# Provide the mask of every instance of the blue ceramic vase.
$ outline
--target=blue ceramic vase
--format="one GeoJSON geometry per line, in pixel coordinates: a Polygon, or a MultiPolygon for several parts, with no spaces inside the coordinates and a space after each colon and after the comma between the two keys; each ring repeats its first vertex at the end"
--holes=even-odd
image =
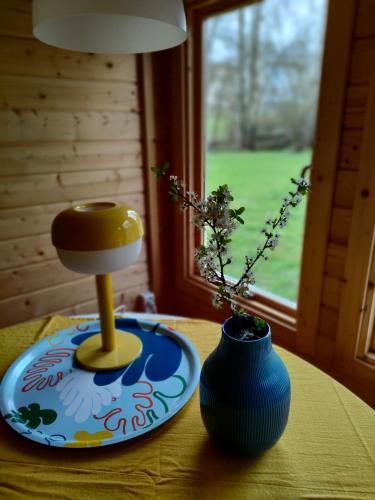
{"type": "Polygon", "coordinates": [[[241,329],[246,328],[246,322],[252,319],[251,317],[231,317],[225,321],[222,327],[222,336],[219,345],[207,358],[202,368],[200,384],[200,402],[202,419],[209,434],[217,444],[238,453],[256,456],[270,448],[279,440],[287,424],[290,404],[290,379],[286,368],[280,357],[273,349],[271,339],[271,330],[268,324],[261,336],[253,340],[240,340],[233,337],[234,332],[239,326],[237,321],[241,321],[241,329]]]}

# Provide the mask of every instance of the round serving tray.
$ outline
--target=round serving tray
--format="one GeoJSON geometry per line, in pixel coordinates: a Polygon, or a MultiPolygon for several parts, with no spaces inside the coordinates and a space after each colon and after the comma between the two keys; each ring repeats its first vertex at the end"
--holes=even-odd
{"type": "Polygon", "coordinates": [[[17,432],[25,437],[43,444],[58,447],[85,447],[104,446],[135,438],[159,426],[178,412],[191,397],[199,381],[200,367],[199,357],[192,343],[180,333],[168,327],[156,323],[128,318],[116,319],[116,330],[133,333],[141,339],[143,346],[142,355],[126,367],[112,371],[96,372],[84,370],[75,361],[75,350],[87,338],[99,332],[100,326],[98,321],[90,322],[55,332],[32,346],[13,363],[4,376],[0,389],[0,410],[7,423],[17,432]]]}

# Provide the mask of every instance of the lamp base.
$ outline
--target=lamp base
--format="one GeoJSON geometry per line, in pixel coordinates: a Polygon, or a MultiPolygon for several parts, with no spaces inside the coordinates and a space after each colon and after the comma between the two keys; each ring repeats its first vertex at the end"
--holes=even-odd
{"type": "Polygon", "coordinates": [[[89,338],[83,342],[77,350],[76,355],[76,359],[86,370],[97,371],[114,370],[126,366],[141,355],[142,351],[142,343],[138,336],[127,332],[120,332],[116,331],[116,349],[112,351],[105,351],[102,347],[102,334],[100,333],[89,338]]]}

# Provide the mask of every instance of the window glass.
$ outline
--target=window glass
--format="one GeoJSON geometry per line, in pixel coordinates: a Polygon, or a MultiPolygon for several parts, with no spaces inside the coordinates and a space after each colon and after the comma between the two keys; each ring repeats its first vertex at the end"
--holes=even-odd
{"type": "MultiPolygon", "coordinates": [[[[203,27],[204,51],[203,64],[206,161],[205,180],[206,193],[224,183],[228,184],[234,194],[235,206],[245,206],[245,225],[239,229],[233,239],[231,251],[233,262],[227,269],[227,275],[238,277],[242,271],[244,254],[255,255],[256,249],[263,241],[261,230],[267,218],[277,213],[282,199],[290,189],[290,178],[299,176],[302,168],[311,162],[326,17],[326,0],[266,0],[259,3],[208,18],[203,27]]],[[[295,304],[298,291],[305,213],[305,200],[292,214],[289,224],[282,230],[280,244],[274,254],[255,271],[258,288],[295,304]]]]}

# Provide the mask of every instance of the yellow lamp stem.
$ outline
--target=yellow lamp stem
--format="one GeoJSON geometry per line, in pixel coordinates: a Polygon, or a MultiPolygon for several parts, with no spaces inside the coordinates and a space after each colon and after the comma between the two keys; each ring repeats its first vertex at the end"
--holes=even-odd
{"type": "Polygon", "coordinates": [[[91,336],[82,343],[77,350],[76,357],[79,363],[88,370],[97,371],[114,370],[127,365],[140,356],[142,352],[142,343],[138,336],[128,332],[116,331],[113,310],[112,290],[110,273],[109,274],[96,275],[96,283],[101,329],[101,333],[91,336]]]}
{"type": "Polygon", "coordinates": [[[102,347],[104,351],[114,351],[117,347],[115,331],[115,326],[113,310],[112,287],[110,274],[105,274],[101,275],[96,275],[96,285],[100,318],[102,338],[102,347]]]}

